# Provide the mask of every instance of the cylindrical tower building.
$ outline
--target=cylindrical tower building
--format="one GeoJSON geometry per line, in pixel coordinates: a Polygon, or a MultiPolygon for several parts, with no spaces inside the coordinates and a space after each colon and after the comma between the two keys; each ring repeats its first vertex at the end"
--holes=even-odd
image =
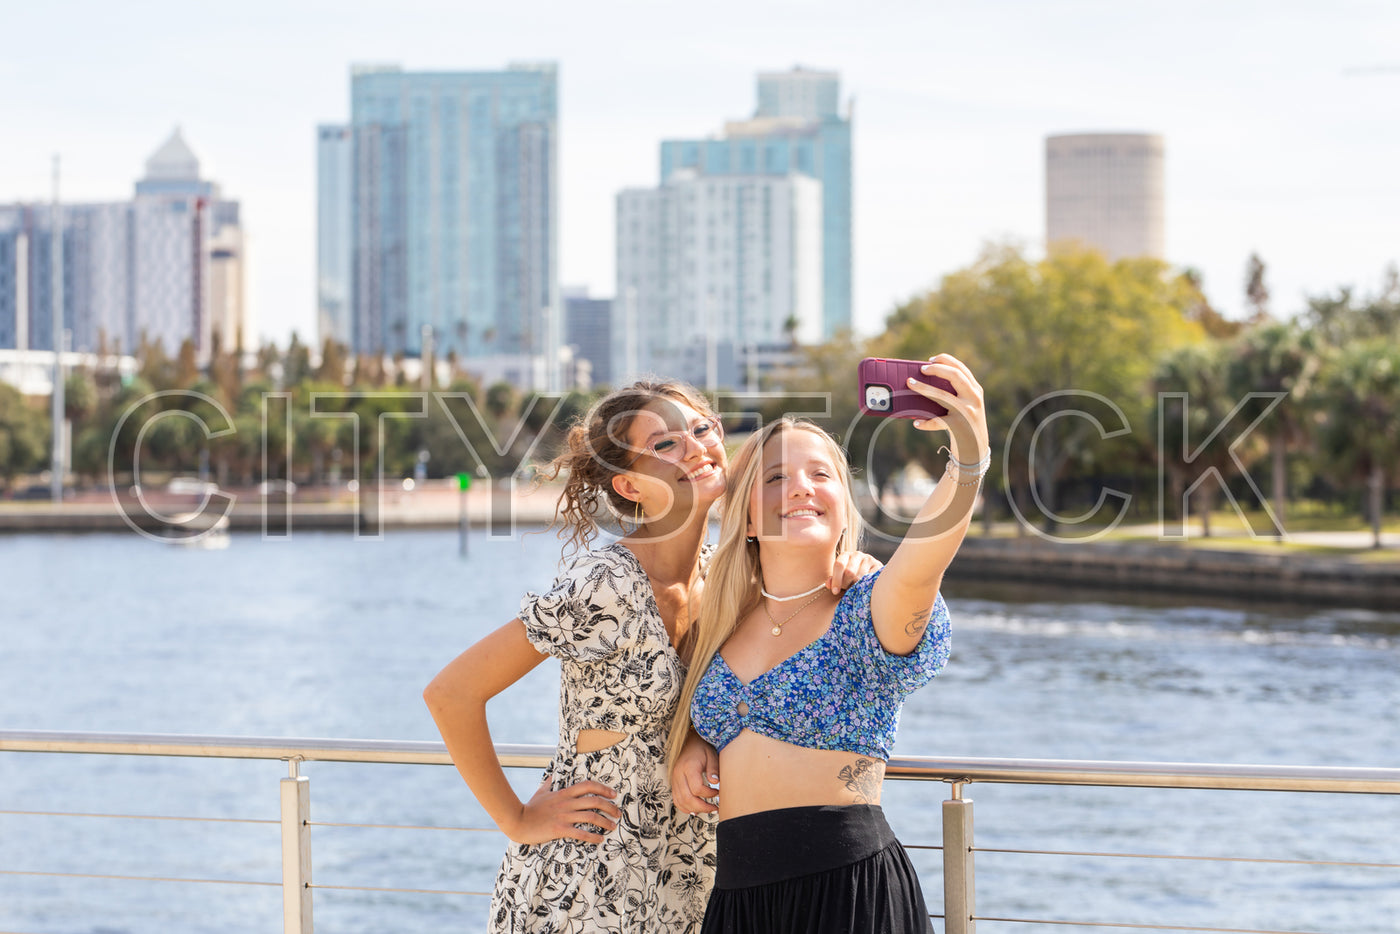
{"type": "Polygon", "coordinates": [[[1110,260],[1142,256],[1164,258],[1165,234],[1164,201],[1164,143],[1162,135],[1138,133],[1091,133],[1048,136],[1046,140],[1046,242],[1075,241],[1102,251],[1110,260]]]}

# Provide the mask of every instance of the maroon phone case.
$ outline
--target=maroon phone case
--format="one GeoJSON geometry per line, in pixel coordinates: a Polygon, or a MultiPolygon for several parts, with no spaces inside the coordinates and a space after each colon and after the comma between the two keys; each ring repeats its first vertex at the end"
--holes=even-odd
{"type": "Polygon", "coordinates": [[[864,415],[921,419],[946,415],[948,410],[943,406],[910,389],[907,380],[911,377],[955,393],[952,384],[944,378],[922,374],[922,368],[928,361],[877,358],[865,358],[859,364],[858,371],[860,411],[864,415]],[[891,391],[889,409],[870,408],[867,404],[867,389],[872,386],[883,386],[891,391]]]}

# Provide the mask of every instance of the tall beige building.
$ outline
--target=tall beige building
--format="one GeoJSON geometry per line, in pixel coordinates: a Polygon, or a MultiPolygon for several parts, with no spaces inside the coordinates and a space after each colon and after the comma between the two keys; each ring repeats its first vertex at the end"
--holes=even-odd
{"type": "Polygon", "coordinates": [[[1046,245],[1062,241],[1076,241],[1102,251],[1110,260],[1143,256],[1165,259],[1164,144],[1162,135],[1133,133],[1055,135],[1046,138],[1046,245]]]}

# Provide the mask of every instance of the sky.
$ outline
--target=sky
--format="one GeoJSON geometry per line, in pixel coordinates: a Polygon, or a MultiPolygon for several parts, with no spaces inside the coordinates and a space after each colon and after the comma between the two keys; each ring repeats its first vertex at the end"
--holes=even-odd
{"type": "Polygon", "coordinates": [[[247,245],[247,300],[260,336],[283,344],[294,330],[307,340],[315,331],[315,127],[348,119],[351,64],[398,64],[406,70],[490,70],[518,61],[554,61],[559,69],[560,280],[604,297],[614,294],[614,196],[622,188],[657,185],[660,140],[707,136],[754,111],[756,73],[801,66],[837,71],[854,110],[854,291],[856,328],[874,334],[894,307],[970,263],[989,242],[1018,243],[1034,256],[1044,249],[1044,137],[1067,132],[1153,132],[1166,138],[1166,260],[1201,272],[1211,303],[1231,317],[1243,316],[1245,267],[1251,252],[1264,259],[1274,314],[1287,317],[1305,308],[1305,297],[1348,286],[1363,294],[1379,292],[1387,265],[1400,261],[1400,6],[1393,2],[995,0],[981,3],[794,0],[712,0],[705,4],[607,0],[581,2],[266,2],[222,4],[8,0],[3,16],[6,49],[0,56],[0,202],[50,200],[55,155],[60,156],[62,201],[126,200],[147,159],[178,126],[224,196],[241,201],[247,245]]]}

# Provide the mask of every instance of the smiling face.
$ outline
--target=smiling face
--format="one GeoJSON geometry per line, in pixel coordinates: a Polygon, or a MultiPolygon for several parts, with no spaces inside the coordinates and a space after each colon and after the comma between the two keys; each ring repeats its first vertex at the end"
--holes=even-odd
{"type": "Polygon", "coordinates": [[[837,462],[828,439],[814,431],[796,428],[775,433],[763,446],[759,471],[749,497],[748,526],[747,534],[763,541],[779,541],[794,545],[818,546],[834,550],[842,532],[847,528],[848,493],[845,486],[843,465],[837,462]]]}
{"type": "MultiPolygon", "coordinates": [[[[636,454],[627,473],[646,499],[654,503],[663,497],[667,503],[696,503],[706,508],[724,494],[727,457],[718,420],[681,401],[665,398],[647,405],[633,419],[626,432],[627,444],[636,454]]],[[[647,514],[654,515],[658,509],[654,504],[647,514]]]]}

